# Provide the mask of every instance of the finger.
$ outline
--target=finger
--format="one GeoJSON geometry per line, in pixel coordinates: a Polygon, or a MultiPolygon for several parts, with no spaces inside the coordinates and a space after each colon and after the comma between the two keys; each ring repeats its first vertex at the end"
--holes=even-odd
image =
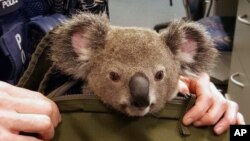
{"type": "Polygon", "coordinates": [[[221,117],[222,117],[226,110],[228,105],[227,106],[227,101],[223,96],[218,90],[213,83],[210,83],[210,88],[212,97],[212,105],[208,111],[205,115],[204,114],[200,120],[194,123],[195,126],[212,125],[218,122],[221,117]]]}
{"type": "Polygon", "coordinates": [[[230,101],[228,101],[228,107],[222,119],[218,122],[214,128],[215,133],[219,135],[223,133],[228,129],[231,124],[234,125],[232,124],[236,124],[237,118],[238,109],[238,105],[234,102],[230,101]]]}
{"type": "Polygon", "coordinates": [[[53,102],[45,101],[47,100],[36,99],[26,98],[12,97],[8,95],[3,95],[5,96],[0,96],[0,107],[10,110],[13,110],[17,112],[18,113],[25,113],[30,114],[28,113],[37,114],[43,114],[48,116],[51,117],[54,127],[56,127],[61,119],[60,114],[56,106],[53,102]]]}
{"type": "Polygon", "coordinates": [[[49,107],[50,103],[48,102],[43,100],[37,99],[25,98],[27,97],[20,98],[12,97],[8,95],[3,95],[5,96],[0,96],[0,99],[2,107],[5,107],[5,109],[13,109],[18,112],[23,113],[27,113],[42,114],[46,114],[49,112],[45,112],[44,109],[52,109],[49,107]]]}
{"type": "Polygon", "coordinates": [[[194,126],[198,126],[213,125],[219,121],[219,120],[223,115],[227,107],[226,102],[227,101],[220,101],[218,102],[213,104],[213,106],[209,109],[207,113],[201,117],[198,121],[194,122],[194,126]]]}
{"type": "Polygon", "coordinates": [[[194,81],[190,87],[191,90],[194,91],[194,92],[197,96],[198,97],[202,95],[205,95],[210,96],[212,94],[211,90],[211,86],[210,86],[211,84],[208,76],[204,74],[204,76],[199,77],[195,80],[196,79],[191,80],[194,81]]]}
{"type": "Polygon", "coordinates": [[[237,115],[237,119],[236,124],[241,125],[245,125],[246,124],[244,118],[242,114],[238,112],[237,115]]]}
{"type": "Polygon", "coordinates": [[[189,90],[187,84],[184,82],[180,80],[179,79],[178,86],[179,92],[185,94],[189,94],[189,90]]]}
{"type": "MultiPolygon", "coordinates": [[[[12,134],[14,135],[10,135],[12,136],[10,140],[8,141],[43,141],[39,139],[31,136],[27,136],[12,134]]],[[[7,141],[6,139],[5,141],[7,141]]]]}
{"type": "Polygon", "coordinates": [[[190,91],[195,93],[197,97],[195,105],[186,113],[183,119],[183,123],[186,125],[188,125],[192,123],[194,121],[196,121],[202,117],[208,110],[212,105],[214,101],[212,98],[213,98],[213,96],[210,89],[210,82],[209,77],[206,73],[202,73],[201,76],[196,79],[193,79],[190,83],[190,87],[189,85],[190,91]]]}
{"type": "Polygon", "coordinates": [[[16,98],[16,103],[12,105],[16,106],[12,108],[15,108],[16,112],[21,113],[28,114],[30,113],[35,114],[39,114],[46,115],[50,117],[54,127],[56,127],[61,120],[61,116],[57,107],[55,104],[55,103],[43,100],[40,100],[24,99],[23,100],[19,98],[17,100],[16,98]],[[31,105],[33,106],[30,106],[31,105]]]}
{"type": "Polygon", "coordinates": [[[45,140],[49,140],[53,138],[54,134],[54,127],[51,120],[48,116],[41,115],[29,114],[19,114],[20,119],[23,119],[21,120],[15,124],[15,126],[14,131],[16,127],[17,130],[30,133],[38,133],[41,137],[41,138],[45,140]]]}
{"type": "Polygon", "coordinates": [[[12,133],[7,130],[3,128],[0,128],[0,134],[1,132],[0,137],[0,141],[43,141],[39,139],[32,136],[27,136],[19,135],[17,131],[17,133],[12,133]]]}
{"type": "Polygon", "coordinates": [[[46,140],[50,140],[54,135],[54,127],[50,118],[51,117],[45,116],[47,115],[31,114],[23,114],[12,112],[5,112],[5,115],[1,114],[1,125],[2,125],[7,129],[13,132],[14,133],[20,132],[33,133],[38,133],[41,137],[42,139],[46,140]]]}
{"type": "Polygon", "coordinates": [[[180,80],[187,84],[189,84],[191,80],[191,78],[182,76],[180,76],[179,79],[180,80]]]}
{"type": "Polygon", "coordinates": [[[211,96],[209,96],[202,95],[198,97],[195,104],[184,116],[183,121],[184,125],[189,125],[194,121],[196,121],[202,117],[208,110],[212,105],[210,98],[209,97],[211,96]]]}

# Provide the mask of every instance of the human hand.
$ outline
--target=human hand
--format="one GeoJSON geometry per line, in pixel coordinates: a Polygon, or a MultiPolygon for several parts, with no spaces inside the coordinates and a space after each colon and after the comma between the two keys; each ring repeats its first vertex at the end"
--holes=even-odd
{"type": "Polygon", "coordinates": [[[192,125],[196,126],[215,125],[214,128],[214,132],[218,135],[222,134],[223,133],[228,129],[230,125],[235,124],[245,124],[244,119],[241,113],[238,112],[239,108],[238,109],[238,104],[234,102],[223,97],[223,96],[210,80],[208,74],[204,73],[201,74],[201,75],[196,78],[191,78],[181,77],[179,83],[179,88],[180,92],[187,94],[191,93],[196,94],[197,98],[195,105],[186,113],[183,119],[183,123],[186,125],[194,124],[192,125]]]}
{"type": "Polygon", "coordinates": [[[54,135],[54,129],[58,124],[62,120],[58,109],[55,103],[50,100],[41,94],[37,92],[32,91],[22,88],[16,87],[4,82],[0,82],[0,141],[33,141],[50,140],[54,135]],[[25,134],[34,134],[38,137],[28,136],[25,134]]]}

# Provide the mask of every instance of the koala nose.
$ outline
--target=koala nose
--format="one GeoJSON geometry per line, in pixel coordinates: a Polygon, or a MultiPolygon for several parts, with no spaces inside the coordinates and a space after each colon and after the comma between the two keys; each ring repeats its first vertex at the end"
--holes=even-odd
{"type": "Polygon", "coordinates": [[[149,106],[150,102],[149,101],[149,81],[147,77],[142,73],[136,73],[136,74],[132,76],[129,82],[129,87],[132,99],[131,100],[131,105],[135,106],[136,107],[145,107],[149,106]]]}

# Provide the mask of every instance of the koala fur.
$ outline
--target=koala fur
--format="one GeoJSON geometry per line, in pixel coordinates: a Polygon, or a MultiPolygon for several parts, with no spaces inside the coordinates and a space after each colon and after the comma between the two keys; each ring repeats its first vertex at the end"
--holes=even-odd
{"type": "Polygon", "coordinates": [[[158,111],[164,107],[165,103],[175,97],[177,93],[179,75],[183,75],[192,77],[202,72],[209,71],[214,64],[214,60],[217,55],[217,51],[213,46],[213,41],[202,26],[193,22],[173,21],[165,31],[158,33],[150,29],[135,27],[120,27],[110,25],[108,19],[104,16],[87,13],[81,13],[74,16],[69,20],[54,31],[53,42],[51,50],[51,59],[59,70],[76,78],[85,80],[89,89],[100,98],[101,101],[115,109],[130,116],[142,116],[149,113],[153,113],[158,111]]]}

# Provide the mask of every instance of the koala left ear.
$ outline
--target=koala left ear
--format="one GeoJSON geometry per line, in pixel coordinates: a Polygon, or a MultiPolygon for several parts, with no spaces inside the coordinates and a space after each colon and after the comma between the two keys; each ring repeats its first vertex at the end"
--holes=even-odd
{"type": "Polygon", "coordinates": [[[176,59],[180,61],[182,72],[185,75],[196,75],[202,72],[204,72],[209,71],[214,64],[215,59],[217,55],[217,49],[215,48],[212,40],[203,26],[197,23],[191,22],[187,22],[180,20],[182,21],[176,21],[172,22],[166,30],[161,33],[161,36],[167,45],[174,55],[176,59]]]}
{"type": "Polygon", "coordinates": [[[89,13],[80,13],[73,16],[72,19],[67,21],[62,25],[58,27],[54,31],[53,41],[51,49],[51,59],[55,64],[58,69],[67,74],[73,76],[77,78],[85,79],[93,64],[92,63],[93,58],[105,47],[106,36],[109,30],[109,22],[107,17],[101,15],[97,15],[89,13]]]}

